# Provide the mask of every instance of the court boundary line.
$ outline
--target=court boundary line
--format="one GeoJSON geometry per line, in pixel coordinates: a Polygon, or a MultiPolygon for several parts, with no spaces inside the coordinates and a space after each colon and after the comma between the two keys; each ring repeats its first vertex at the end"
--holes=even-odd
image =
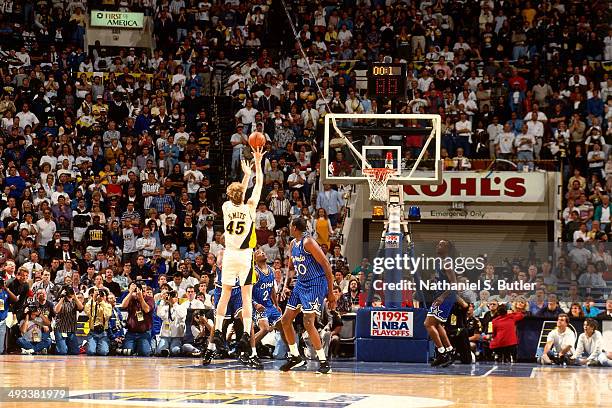
{"type": "Polygon", "coordinates": [[[490,375],[490,374],[498,369],[498,366],[496,365],[492,367],[492,368],[482,375],[479,377],[486,377],[490,375]]]}

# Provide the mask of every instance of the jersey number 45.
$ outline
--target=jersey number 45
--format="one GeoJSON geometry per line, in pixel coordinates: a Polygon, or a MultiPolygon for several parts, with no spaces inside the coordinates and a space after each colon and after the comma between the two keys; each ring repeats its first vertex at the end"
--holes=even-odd
{"type": "Polygon", "coordinates": [[[245,222],[243,221],[232,221],[227,225],[226,230],[229,234],[236,235],[242,235],[245,229],[245,222]]]}

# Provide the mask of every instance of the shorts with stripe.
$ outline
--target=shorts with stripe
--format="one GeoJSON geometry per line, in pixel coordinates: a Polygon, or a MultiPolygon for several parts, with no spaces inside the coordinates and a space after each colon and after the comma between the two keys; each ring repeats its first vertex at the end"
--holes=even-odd
{"type": "Polygon", "coordinates": [[[254,266],[254,253],[252,249],[248,248],[248,249],[235,250],[227,249],[224,251],[222,265],[222,284],[225,285],[234,286],[238,277],[240,286],[253,285],[257,280],[257,275],[254,266]]]}
{"type": "Polygon", "coordinates": [[[261,312],[256,311],[253,307],[254,313],[254,320],[258,321],[262,319],[266,319],[270,326],[275,326],[280,320],[282,316],[279,310],[273,305],[271,306],[265,306],[265,310],[261,312]]]}
{"type": "Polygon", "coordinates": [[[320,315],[326,297],[328,292],[328,286],[326,277],[317,278],[304,282],[298,280],[292,292],[287,304],[287,308],[295,310],[301,309],[303,313],[315,313],[320,315]]]}
{"type": "MultiPolygon", "coordinates": [[[[237,318],[239,313],[242,311],[242,300],[241,289],[238,287],[232,289],[231,295],[227,307],[226,311],[225,318],[229,318],[233,317],[237,318]]],[[[215,287],[214,294],[214,301],[215,307],[216,309],[221,295],[222,289],[219,287],[215,287]]]]}
{"type": "MultiPolygon", "coordinates": [[[[456,293],[452,291],[444,298],[443,302],[438,304],[437,305],[435,301],[430,307],[428,311],[427,315],[435,318],[439,321],[443,323],[447,321],[453,307],[456,302],[456,293]]],[[[440,293],[436,293],[436,298],[444,293],[443,292],[438,292],[440,293]]]]}

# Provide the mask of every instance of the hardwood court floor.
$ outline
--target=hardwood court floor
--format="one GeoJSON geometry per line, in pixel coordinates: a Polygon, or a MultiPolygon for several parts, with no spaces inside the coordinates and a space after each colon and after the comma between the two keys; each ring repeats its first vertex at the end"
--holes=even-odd
{"type": "Polygon", "coordinates": [[[612,407],[612,369],[596,368],[542,368],[524,364],[500,366],[481,364],[469,366],[453,366],[448,369],[432,369],[422,364],[358,363],[351,361],[332,362],[333,374],[325,376],[314,374],[315,365],[308,366],[308,370],[285,373],[278,372],[279,361],[264,360],[266,369],[259,371],[243,368],[235,361],[222,361],[208,367],[201,367],[197,359],[173,359],[126,357],[91,357],[29,356],[0,356],[1,387],[70,387],[71,400],[59,402],[20,403],[0,401],[1,408],[58,407],[114,407],[119,406],[178,407],[226,405],[323,407],[413,408],[450,406],[463,408],[482,407],[612,407]]]}

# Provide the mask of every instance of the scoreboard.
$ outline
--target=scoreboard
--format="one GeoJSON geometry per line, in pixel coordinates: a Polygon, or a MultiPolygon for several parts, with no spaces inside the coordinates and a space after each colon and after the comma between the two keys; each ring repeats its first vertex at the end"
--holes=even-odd
{"type": "Polygon", "coordinates": [[[401,63],[387,63],[377,62],[371,64],[368,71],[368,94],[372,97],[394,98],[404,96],[406,89],[406,65],[401,63]]]}

